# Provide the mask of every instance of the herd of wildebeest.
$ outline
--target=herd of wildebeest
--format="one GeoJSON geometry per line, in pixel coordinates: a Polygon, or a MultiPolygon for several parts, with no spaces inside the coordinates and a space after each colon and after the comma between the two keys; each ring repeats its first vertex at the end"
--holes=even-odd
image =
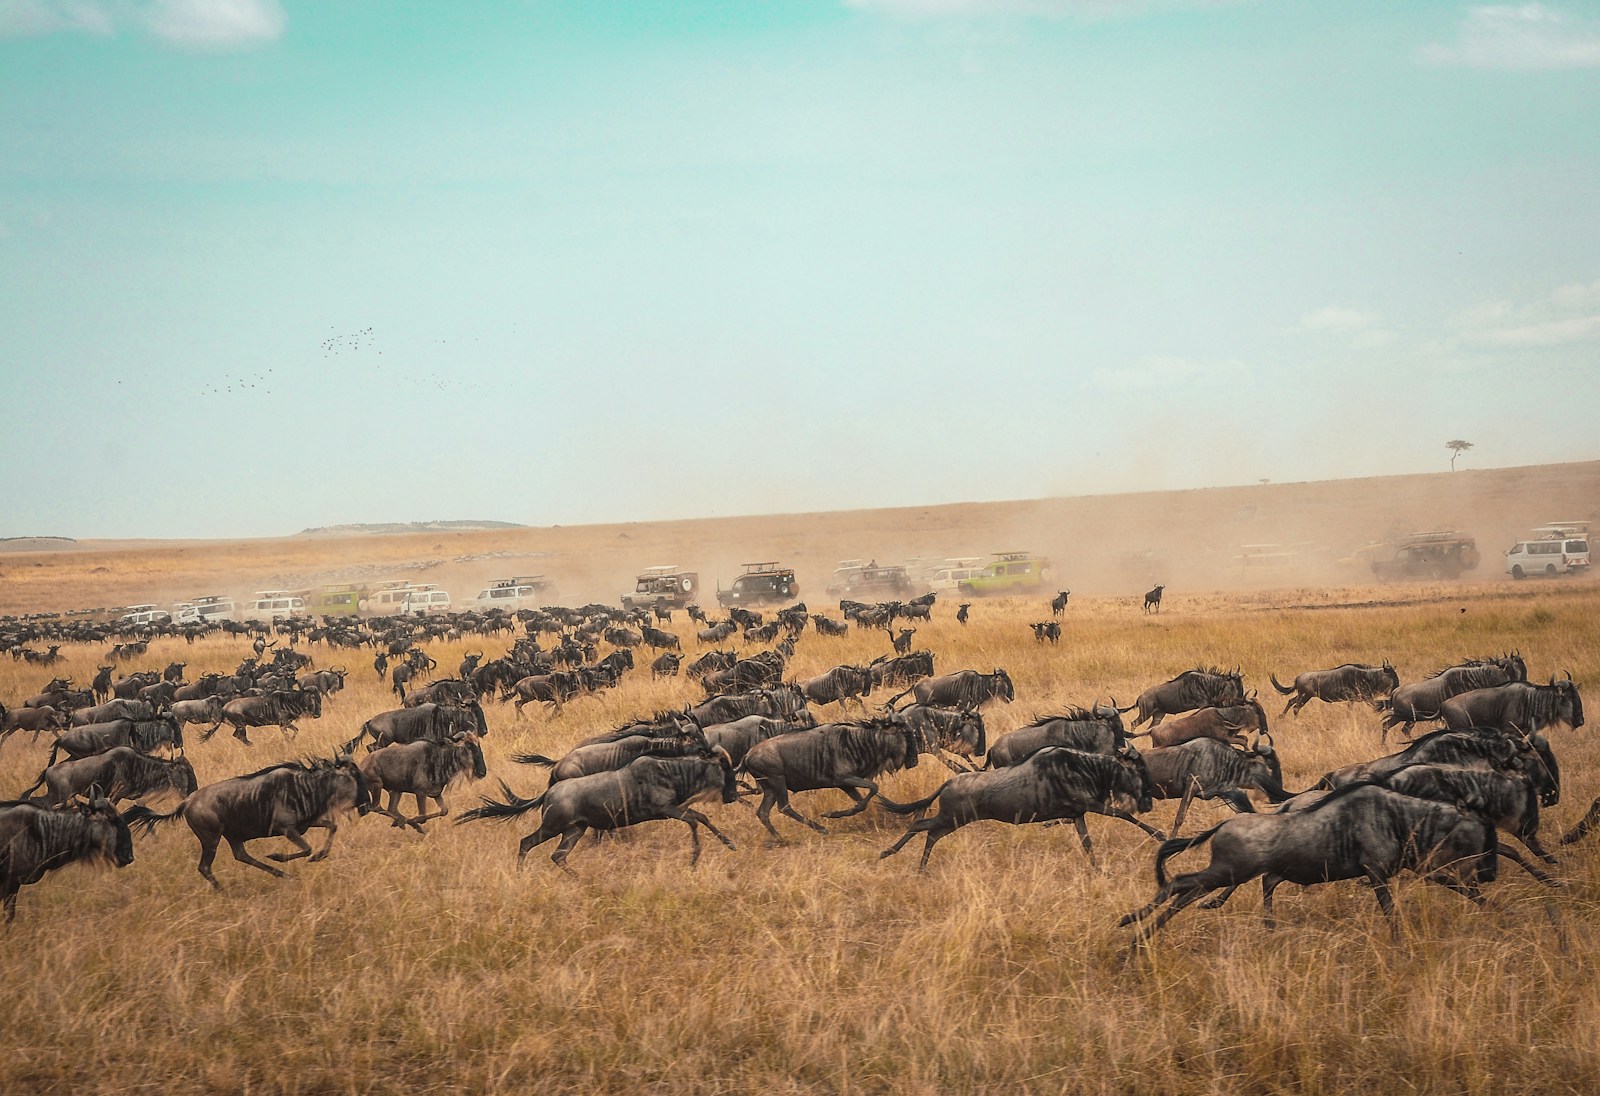
{"type": "MultiPolygon", "coordinates": [[[[1209,895],[1212,908],[1259,876],[1267,922],[1277,885],[1365,879],[1398,932],[1388,880],[1405,870],[1481,902],[1503,856],[1549,887],[1561,885],[1535,862],[1556,863],[1539,836],[1540,810],[1560,799],[1560,772],[1549,733],[1584,725],[1580,690],[1569,674],[1534,683],[1518,652],[1468,659],[1406,684],[1389,662],[1309,670],[1270,684],[1287,699],[1279,719],[1314,701],[1371,705],[1381,714],[1378,739],[1430,725],[1397,752],[1332,771],[1298,794],[1286,790],[1266,711],[1238,668],[1195,667],[1149,687],[1123,708],[1114,699],[1052,713],[989,741],[982,710],[1016,698],[1004,668],[936,673],[934,651],[912,649],[915,629],[895,625],[930,619],[936,600],[930,594],[911,603],[841,603],[842,620],[796,605],[765,615],[741,608],[714,622],[691,605],[692,635],[680,638],[667,611],[624,611],[602,605],[432,617],[321,618],[128,629],[82,621],[0,619],[0,648],[46,675],[70,643],[105,651],[89,685],[51,675],[31,697],[0,698],[0,747],[49,749],[34,783],[0,805],[0,893],[9,923],[20,888],[75,860],[133,861],[133,837],[181,817],[200,841],[198,872],[215,887],[214,858],[224,840],[237,861],[282,876],[246,848],[249,841],[282,836],[293,848],[268,854],[272,862],[326,857],[341,817],[374,813],[417,831],[447,812],[443,796],[453,783],[488,776],[480,741],[490,732],[486,704],[519,721],[529,703],[551,712],[635,674],[634,650],[656,651],[648,673],[697,679],[707,699],[684,709],[652,711],[553,757],[518,753],[511,761],[549,770],[536,794],[517,795],[506,780],[458,823],[540,813],[539,826],[519,843],[518,860],[552,839],[560,868],[582,836],[669,818],[688,824],[692,865],[700,855],[699,827],[735,847],[698,805],[759,799],[754,813],[775,843],[783,841],[772,810],[823,835],[828,829],[793,805],[795,793],[836,788],[854,801],[826,818],[855,816],[873,804],[914,819],[883,858],[923,834],[922,867],[938,841],[971,822],[1072,823],[1091,862],[1090,813],[1130,822],[1156,841],[1154,898],[1122,919],[1143,940],[1182,908],[1209,895]],[[372,715],[332,758],[282,762],[200,787],[184,750],[190,725],[203,743],[224,726],[245,746],[251,730],[276,726],[288,737],[338,699],[356,656],[392,688],[397,708],[372,715]],[[134,671],[156,634],[196,641],[219,631],[253,648],[233,672],[187,676],[184,662],[134,671]],[[802,679],[787,672],[797,642],[823,646],[852,627],[888,630],[895,653],[802,679]],[[881,778],[928,758],[947,767],[951,776],[925,798],[896,803],[880,791],[881,778]],[[476,651],[443,671],[427,652],[433,641],[477,638],[507,647],[494,659],[476,651]],[[1199,834],[1177,836],[1192,799],[1220,800],[1238,813],[1199,834]],[[1208,866],[1168,878],[1170,857],[1208,844],[1208,866]],[[1167,833],[1141,819],[1159,798],[1179,801],[1167,833]],[[164,814],[137,800],[166,793],[182,798],[164,814]],[[683,638],[712,647],[684,664],[683,638]],[[305,834],[320,827],[327,838],[314,852],[305,834]],[[738,635],[746,653],[719,646],[738,635]]],[[[1562,842],[1580,840],[1600,818],[1600,799],[1562,842]]],[[[1038,642],[1059,638],[1059,626],[1031,625],[1038,642]]],[[[1066,608],[1065,591],[1049,605],[1056,617],[1066,608]]]]}

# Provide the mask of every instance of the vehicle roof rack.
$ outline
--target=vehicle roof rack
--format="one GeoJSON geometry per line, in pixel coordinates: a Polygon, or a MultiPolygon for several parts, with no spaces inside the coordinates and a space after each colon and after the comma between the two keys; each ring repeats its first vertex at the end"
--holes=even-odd
{"type": "Polygon", "coordinates": [[[763,571],[779,569],[780,565],[778,561],[767,561],[765,562],[748,562],[741,565],[746,573],[757,573],[763,571]]]}

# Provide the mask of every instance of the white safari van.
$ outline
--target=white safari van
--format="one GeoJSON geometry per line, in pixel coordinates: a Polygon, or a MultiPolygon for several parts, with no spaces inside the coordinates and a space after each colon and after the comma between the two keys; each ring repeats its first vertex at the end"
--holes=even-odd
{"type": "Polygon", "coordinates": [[[1589,570],[1590,562],[1587,520],[1556,523],[1534,529],[1532,539],[1517,542],[1506,554],[1506,572],[1516,579],[1537,575],[1552,577],[1568,574],[1582,574],[1589,570]]]}
{"type": "Polygon", "coordinates": [[[247,604],[245,611],[248,617],[272,620],[293,615],[303,615],[305,611],[305,602],[302,597],[291,595],[283,591],[258,591],[255,600],[247,604]]]}
{"type": "Polygon", "coordinates": [[[414,588],[406,595],[401,611],[407,614],[418,613],[442,613],[449,612],[451,608],[451,599],[449,593],[436,587],[414,588]]]}

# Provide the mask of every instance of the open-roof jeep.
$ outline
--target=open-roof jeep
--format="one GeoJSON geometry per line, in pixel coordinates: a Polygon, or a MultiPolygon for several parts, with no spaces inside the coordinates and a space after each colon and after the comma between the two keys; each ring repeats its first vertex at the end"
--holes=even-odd
{"type": "Polygon", "coordinates": [[[744,572],[735,578],[728,589],[716,591],[718,603],[725,608],[735,606],[741,607],[789,603],[798,598],[799,590],[793,570],[774,562],[744,563],[744,572]]]}
{"type": "Polygon", "coordinates": [[[621,595],[621,604],[624,609],[645,608],[656,609],[683,608],[694,602],[700,593],[698,572],[680,570],[675,566],[649,567],[637,576],[634,591],[621,595]]]}

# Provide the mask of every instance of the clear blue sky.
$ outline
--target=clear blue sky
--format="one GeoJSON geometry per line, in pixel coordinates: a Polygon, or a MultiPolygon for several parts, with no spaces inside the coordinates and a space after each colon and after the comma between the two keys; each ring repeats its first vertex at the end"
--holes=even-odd
{"type": "Polygon", "coordinates": [[[0,535],[217,536],[272,534],[333,522],[481,517],[544,524],[926,503],[1446,469],[1450,438],[1474,441],[1462,468],[1600,458],[1600,5],[1563,0],[1507,6],[1352,0],[879,0],[454,3],[264,0],[0,0],[0,535]]]}

